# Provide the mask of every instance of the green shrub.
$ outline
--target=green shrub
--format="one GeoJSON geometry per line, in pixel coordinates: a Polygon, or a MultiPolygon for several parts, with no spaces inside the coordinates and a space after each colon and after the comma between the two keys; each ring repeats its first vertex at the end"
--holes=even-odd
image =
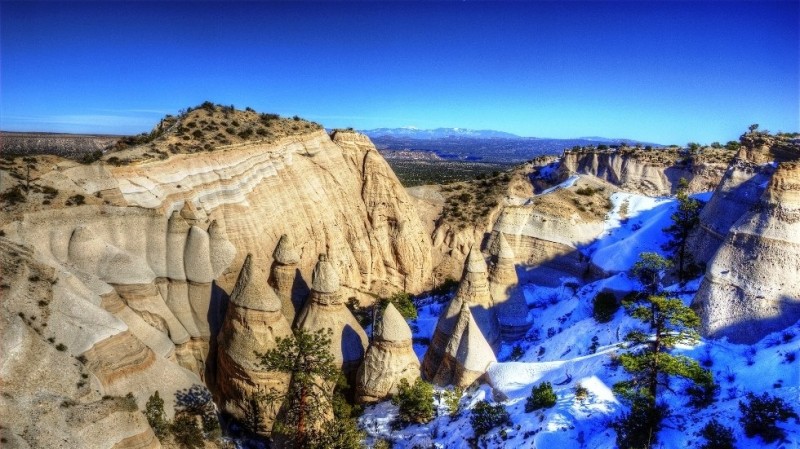
{"type": "Polygon", "coordinates": [[[81,156],[79,160],[82,164],[90,164],[98,160],[102,157],[103,153],[100,149],[90,153],[86,153],[81,156]]]}
{"type": "Polygon", "coordinates": [[[405,379],[402,379],[399,385],[398,394],[392,398],[392,403],[399,406],[398,422],[402,424],[419,423],[426,423],[432,420],[434,416],[433,389],[432,385],[420,379],[416,380],[412,387],[405,379]]]}
{"type": "Polygon", "coordinates": [[[461,411],[460,402],[461,398],[463,394],[463,388],[459,387],[453,387],[452,389],[448,389],[443,391],[442,396],[448,411],[448,415],[452,418],[458,417],[461,411]]]}
{"type": "Polygon", "coordinates": [[[470,422],[474,431],[476,436],[484,435],[493,429],[500,426],[511,424],[510,417],[503,404],[491,405],[486,399],[478,402],[471,412],[470,422]]]}
{"type": "Polygon", "coordinates": [[[133,392],[128,392],[122,399],[122,403],[123,409],[129,412],[134,412],[138,410],[138,405],[135,398],[132,393],[133,392]]]}
{"type": "Polygon", "coordinates": [[[700,432],[701,436],[706,439],[706,444],[701,445],[699,449],[734,449],[735,439],[733,435],[733,430],[719,423],[716,419],[713,419],[707,423],[700,432]]]}
{"type": "Polygon", "coordinates": [[[757,396],[751,392],[746,394],[747,404],[741,401],[739,403],[739,408],[742,413],[740,421],[743,426],[746,435],[751,438],[757,435],[761,437],[766,443],[771,443],[785,437],[785,431],[777,426],[777,422],[784,422],[793,417],[798,421],[798,416],[794,409],[782,399],[777,397],[772,396],[765,392],[761,396],[757,396]]]}
{"type": "Polygon", "coordinates": [[[70,205],[81,205],[85,204],[85,197],[79,193],[68,198],[65,204],[69,206],[70,205]]]}
{"type": "Polygon", "coordinates": [[[158,390],[154,394],[149,397],[145,407],[145,415],[149,424],[160,441],[162,440],[169,434],[169,424],[164,409],[164,401],[160,398],[158,390]]]}
{"type": "Polygon", "coordinates": [[[67,346],[62,343],[60,343],[55,346],[55,347],[58,351],[62,351],[60,352],[66,351],[67,347],[67,346]]]}
{"type": "Polygon", "coordinates": [[[598,323],[606,323],[610,321],[619,308],[620,306],[614,294],[609,291],[602,291],[597,294],[593,300],[593,316],[598,323]]]}
{"type": "Polygon", "coordinates": [[[197,418],[192,414],[185,412],[178,412],[175,417],[170,429],[176,442],[181,448],[188,449],[198,449],[204,447],[204,440],[202,432],[197,422],[197,418]]]}
{"type": "Polygon", "coordinates": [[[518,361],[524,354],[522,347],[518,344],[512,348],[512,351],[510,355],[510,359],[513,361],[518,361]]]}
{"type": "Polygon", "coordinates": [[[556,404],[557,398],[552,388],[552,385],[548,382],[543,382],[532,389],[531,394],[527,399],[525,406],[525,411],[530,412],[545,408],[551,408],[556,404]]]}
{"type": "Polygon", "coordinates": [[[17,185],[12,188],[0,194],[0,198],[4,202],[8,204],[12,205],[26,201],[26,196],[23,192],[23,186],[17,185]]]}
{"type": "Polygon", "coordinates": [[[656,442],[658,433],[661,427],[661,423],[667,414],[666,408],[661,406],[652,407],[648,399],[641,399],[634,401],[630,412],[624,414],[616,421],[611,424],[612,428],[616,431],[617,435],[616,442],[619,449],[640,449],[649,448],[656,442]]]}
{"type": "Polygon", "coordinates": [[[381,299],[381,311],[383,311],[389,302],[393,303],[402,316],[407,319],[417,319],[418,313],[411,294],[404,292],[398,292],[388,298],[381,299]]]}
{"type": "Polygon", "coordinates": [[[575,395],[576,399],[580,400],[584,400],[588,397],[589,393],[588,389],[583,386],[579,383],[575,386],[575,395]]]}

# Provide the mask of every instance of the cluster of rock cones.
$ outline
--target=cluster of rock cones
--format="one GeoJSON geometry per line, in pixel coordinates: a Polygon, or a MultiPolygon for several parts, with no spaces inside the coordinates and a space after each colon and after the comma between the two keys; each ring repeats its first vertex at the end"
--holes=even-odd
{"type": "MultiPolygon", "coordinates": [[[[221,409],[240,420],[252,419],[252,400],[267,391],[279,394],[287,390],[291,374],[266,371],[261,365],[259,356],[276,347],[278,339],[292,337],[292,327],[312,332],[329,328],[332,332],[330,351],[342,371],[355,388],[355,400],[362,403],[378,402],[396,394],[402,379],[412,383],[421,376],[439,385],[467,386],[481,379],[489,365],[496,361],[495,352],[502,338],[517,338],[530,328],[524,298],[513,290],[517,282],[513,252],[504,237],[500,236],[496,259],[490,271],[479,250],[475,248],[470,252],[459,289],[440,316],[432,342],[421,367],[412,345],[412,333],[406,321],[392,303],[388,304],[374,327],[372,341],[346,305],[337,269],[325,254],[321,254],[313,271],[310,290],[302,279],[298,267],[300,257],[290,238],[283,234],[273,254],[273,261],[269,273],[253,254],[246,257],[231,295],[222,329],[218,337],[217,376],[221,409]]],[[[268,434],[279,410],[277,406],[259,411],[260,427],[268,434]]]]}

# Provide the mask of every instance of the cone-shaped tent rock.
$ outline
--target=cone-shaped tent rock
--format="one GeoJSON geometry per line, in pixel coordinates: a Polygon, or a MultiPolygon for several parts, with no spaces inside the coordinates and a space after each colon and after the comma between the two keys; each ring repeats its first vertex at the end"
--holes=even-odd
{"type": "MultiPolygon", "coordinates": [[[[439,332],[439,325],[454,323],[451,335],[446,340],[444,345],[432,343],[425,356],[422,366],[423,376],[434,384],[442,386],[451,384],[460,387],[466,387],[481,379],[490,365],[497,361],[492,349],[485,338],[466,303],[461,302],[459,311],[455,317],[447,317],[448,321],[443,323],[442,318],[446,318],[445,312],[440,318],[434,338],[445,334],[439,332]]],[[[455,297],[448,308],[451,314],[457,300],[455,297]]]]}
{"type": "Polygon", "coordinates": [[[404,318],[397,310],[393,304],[389,303],[376,327],[371,344],[367,350],[364,361],[359,369],[356,379],[356,401],[363,403],[369,403],[381,401],[397,393],[397,389],[401,379],[406,379],[411,385],[420,375],[420,364],[412,345],[412,333],[404,318]]]}
{"type": "Polygon", "coordinates": [[[495,262],[490,269],[489,278],[490,293],[495,305],[502,339],[509,342],[517,341],[526,335],[531,326],[528,314],[529,309],[522,293],[517,286],[518,279],[514,263],[515,256],[503,233],[499,233],[499,239],[498,252],[495,262]]]}
{"type": "Polygon", "coordinates": [[[364,330],[346,306],[340,290],[339,277],[336,268],[326,255],[321,254],[312,274],[312,283],[310,296],[301,312],[296,316],[296,327],[311,332],[316,332],[322,329],[331,329],[333,333],[331,340],[331,350],[337,363],[342,367],[346,376],[353,380],[356,372],[363,359],[368,343],[368,338],[364,330]]]}
{"type": "Polygon", "coordinates": [[[474,245],[468,256],[460,284],[455,296],[468,305],[477,324],[485,338],[493,349],[498,349],[500,344],[500,327],[494,302],[490,293],[489,282],[487,276],[488,269],[480,249],[474,245]]]}
{"type": "Polygon", "coordinates": [[[273,262],[270,272],[269,283],[275,290],[282,303],[282,311],[290,323],[294,322],[297,313],[302,309],[309,292],[308,287],[301,275],[299,268],[300,256],[291,237],[283,233],[273,253],[273,262]]]}
{"type": "Polygon", "coordinates": [[[276,338],[290,338],[292,334],[290,325],[281,312],[281,302],[267,282],[266,273],[258,269],[252,255],[248,254],[245,260],[234,288],[218,340],[218,352],[217,375],[221,409],[241,421],[250,423],[257,418],[259,422],[254,426],[260,434],[268,434],[278,411],[278,407],[271,407],[257,396],[271,390],[282,393],[287,390],[290,377],[288,373],[266,371],[260,365],[260,359],[257,354],[262,354],[276,347],[276,338]]]}

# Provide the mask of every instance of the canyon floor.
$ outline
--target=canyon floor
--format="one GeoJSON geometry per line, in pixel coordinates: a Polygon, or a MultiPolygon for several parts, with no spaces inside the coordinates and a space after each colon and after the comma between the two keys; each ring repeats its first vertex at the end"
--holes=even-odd
{"type": "MultiPolygon", "coordinates": [[[[592,300],[600,291],[608,289],[620,292],[639,291],[643,287],[627,273],[643,251],[663,252],[660,245],[667,239],[662,230],[668,223],[678,203],[674,198],[615,193],[612,197],[614,206],[604,222],[604,232],[598,239],[581,249],[594,262],[617,274],[580,286],[580,280],[567,276],[560,278],[558,287],[528,283],[521,285],[533,325],[524,339],[516,343],[503,345],[498,354],[498,362],[489,368],[490,384],[467,390],[460,401],[461,413],[452,418],[444,401],[437,400],[437,418],[425,425],[413,425],[397,431],[391,425],[397,415],[397,407],[388,402],[367,408],[361,422],[374,442],[383,439],[393,442],[395,448],[432,447],[442,448],[501,447],[539,448],[561,447],[614,449],[616,436],[609,424],[625,409],[612,390],[613,384],[625,379],[627,374],[612,362],[614,356],[628,350],[621,337],[642,325],[620,309],[609,323],[598,324],[592,316],[592,300]],[[494,430],[477,441],[470,422],[470,412],[483,399],[502,404],[511,416],[511,424],[494,430]],[[527,414],[524,406],[532,388],[542,382],[551,382],[558,398],[556,407],[527,414]],[[589,391],[585,396],[575,397],[578,385],[589,391]],[[623,204],[626,211],[624,218],[620,213],[623,204]]],[[[767,444],[759,438],[746,438],[739,422],[739,402],[747,392],[769,392],[795,405],[800,395],[800,369],[795,359],[800,353],[800,322],[786,329],[770,334],[753,345],[729,343],[726,339],[703,339],[694,346],[682,346],[675,352],[697,359],[712,372],[720,387],[719,399],[710,407],[699,410],[689,405],[680,382],[663,399],[673,412],[665,422],[656,447],[674,449],[700,446],[705,440],[699,436],[701,428],[713,418],[734,430],[738,448],[787,448],[800,443],[800,422],[792,421],[782,426],[789,436],[787,441],[767,444]]],[[[409,322],[414,332],[415,351],[422,360],[447,297],[420,298],[420,316],[409,322]]],[[[665,289],[689,305],[702,280],[700,276],[684,285],[674,284],[665,289]]],[[[707,201],[712,192],[702,192],[693,196],[707,201]]]]}

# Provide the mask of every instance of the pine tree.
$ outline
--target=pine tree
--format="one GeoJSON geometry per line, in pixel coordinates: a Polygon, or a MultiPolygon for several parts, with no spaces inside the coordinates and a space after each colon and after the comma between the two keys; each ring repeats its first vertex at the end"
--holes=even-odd
{"type": "Polygon", "coordinates": [[[266,400],[275,403],[283,403],[273,428],[275,439],[287,446],[309,448],[324,446],[325,437],[324,425],[333,421],[332,404],[333,388],[341,374],[329,349],[332,331],[329,329],[311,333],[301,329],[294,329],[294,337],[276,338],[276,347],[264,354],[260,354],[262,367],[267,370],[291,373],[291,379],[288,390],[284,395],[273,391],[264,393],[266,400]]]}
{"type": "Polygon", "coordinates": [[[154,394],[149,397],[145,407],[145,415],[149,424],[160,441],[162,440],[169,434],[169,423],[164,408],[164,401],[160,396],[158,390],[154,394]]]}
{"type": "Polygon", "coordinates": [[[677,192],[678,208],[671,216],[672,224],[662,230],[669,235],[670,239],[662,248],[671,254],[673,259],[677,259],[679,280],[683,282],[696,273],[697,269],[687,245],[689,236],[700,223],[699,215],[703,205],[701,201],[691,198],[688,193],[688,181],[684,178],[680,178],[679,187],[677,192]]]}
{"type": "Polygon", "coordinates": [[[643,285],[647,294],[650,295],[656,294],[661,288],[660,282],[663,275],[664,271],[672,267],[672,262],[666,259],[654,252],[644,252],[640,254],[640,259],[634,265],[632,271],[634,275],[643,285]]]}
{"type": "Polygon", "coordinates": [[[624,339],[636,349],[632,352],[620,356],[621,365],[631,375],[631,379],[614,384],[614,390],[632,405],[631,413],[627,415],[617,424],[618,444],[619,448],[648,446],[655,441],[660,422],[668,411],[662,406],[657,406],[657,399],[662,388],[667,388],[669,377],[680,377],[702,386],[713,386],[713,379],[711,373],[700,366],[696,360],[683,356],[670,354],[669,351],[678,344],[692,344],[698,341],[699,317],[680,300],[658,295],[652,295],[644,299],[630,299],[623,302],[626,309],[631,316],[649,325],[650,334],[639,331],[630,332],[624,339]],[[630,432],[630,426],[635,426],[639,429],[635,432],[630,432]]]}

